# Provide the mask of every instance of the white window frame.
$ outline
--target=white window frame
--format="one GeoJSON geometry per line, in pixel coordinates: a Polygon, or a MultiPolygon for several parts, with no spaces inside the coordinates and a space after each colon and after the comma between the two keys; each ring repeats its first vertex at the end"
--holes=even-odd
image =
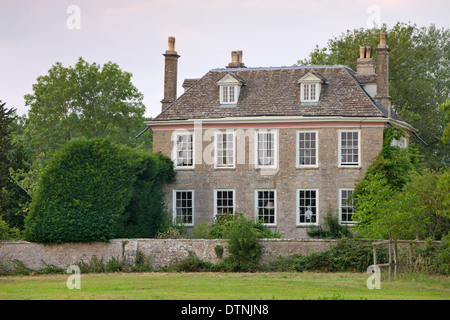
{"type": "Polygon", "coordinates": [[[193,132],[175,132],[174,135],[175,139],[174,140],[174,145],[173,149],[174,151],[173,158],[174,164],[174,168],[178,170],[189,169],[194,169],[195,167],[195,137],[193,132]],[[178,137],[184,135],[191,135],[192,137],[192,164],[190,165],[182,166],[178,165],[178,137]]]}
{"type": "MultiPolygon", "coordinates": [[[[343,221],[342,218],[342,207],[343,209],[342,202],[343,198],[342,197],[342,192],[345,191],[352,191],[352,195],[354,191],[354,189],[352,188],[340,188],[338,192],[339,192],[339,198],[338,196],[339,202],[339,224],[344,225],[353,225],[356,223],[353,221],[343,221]]],[[[352,204],[353,210],[352,217],[354,213],[354,208],[352,204]]],[[[349,207],[348,205],[345,207],[349,207]]]]}
{"type": "Polygon", "coordinates": [[[231,213],[234,214],[235,212],[235,189],[214,189],[214,217],[217,218],[217,217],[223,215],[218,213],[218,209],[217,202],[218,199],[217,194],[219,192],[232,192],[233,198],[233,209],[231,213]]]}
{"type": "Polygon", "coordinates": [[[338,163],[339,167],[344,167],[348,168],[361,167],[361,130],[357,129],[347,129],[349,130],[341,129],[343,130],[338,130],[338,163]],[[353,162],[343,163],[342,160],[342,133],[358,133],[358,162],[353,162]]]}
{"type": "Polygon", "coordinates": [[[320,84],[318,83],[301,83],[301,102],[318,102],[320,93],[319,91],[320,89],[320,84]],[[311,89],[314,85],[314,99],[311,98],[311,89]],[[306,95],[305,89],[307,85],[308,87],[308,95],[306,95]]]}
{"type": "MultiPolygon", "coordinates": [[[[234,131],[216,131],[214,135],[214,168],[222,169],[227,168],[235,168],[236,158],[236,135],[234,131]],[[218,150],[219,152],[218,145],[218,136],[224,135],[224,134],[228,135],[229,134],[233,135],[232,136],[232,164],[228,164],[224,165],[223,164],[219,165],[217,155],[218,157],[218,150]]],[[[224,152],[224,150],[221,151],[224,152]]],[[[228,144],[228,139],[227,142],[228,144]]]]}
{"type": "Polygon", "coordinates": [[[221,85],[220,88],[220,104],[235,104],[237,103],[237,99],[239,95],[239,88],[241,87],[234,85],[221,85]],[[231,89],[232,87],[233,94],[233,98],[231,101],[230,97],[231,93],[231,89]],[[226,90],[226,95],[225,93],[226,90]]]}
{"type": "Polygon", "coordinates": [[[299,188],[301,189],[296,189],[296,224],[297,226],[301,226],[318,225],[319,223],[319,190],[316,188],[299,188]],[[315,193],[315,198],[316,206],[315,204],[316,212],[316,222],[300,222],[300,192],[302,191],[314,191],[315,193]]]}
{"type": "Polygon", "coordinates": [[[192,189],[174,189],[173,192],[173,205],[172,209],[173,213],[173,220],[175,224],[189,226],[194,226],[195,210],[195,191],[192,189]],[[177,200],[176,195],[177,197],[177,192],[191,192],[192,194],[192,208],[191,206],[192,212],[192,222],[190,223],[186,223],[178,222],[177,219],[177,200]]]}
{"type": "Polygon", "coordinates": [[[274,206],[273,208],[274,212],[273,217],[274,215],[273,223],[264,223],[262,220],[261,222],[263,225],[271,227],[275,227],[276,226],[277,218],[277,190],[275,189],[255,189],[254,196],[254,197],[255,219],[259,220],[259,215],[258,210],[259,208],[258,203],[259,199],[258,196],[258,192],[273,192],[274,194],[273,198],[274,202],[274,206]]]}
{"type": "Polygon", "coordinates": [[[262,129],[260,130],[256,130],[255,133],[255,168],[272,168],[270,169],[278,168],[278,130],[272,130],[262,129]],[[266,134],[269,133],[273,134],[274,138],[273,142],[274,142],[273,148],[274,152],[273,157],[273,163],[274,164],[270,165],[259,164],[259,134],[266,134]]]}
{"type": "Polygon", "coordinates": [[[318,144],[319,136],[319,131],[317,130],[298,130],[296,133],[296,167],[299,168],[317,168],[319,165],[319,142],[318,144]],[[302,133],[314,133],[315,135],[315,145],[314,147],[316,155],[315,153],[316,164],[300,164],[300,134],[302,133]]]}

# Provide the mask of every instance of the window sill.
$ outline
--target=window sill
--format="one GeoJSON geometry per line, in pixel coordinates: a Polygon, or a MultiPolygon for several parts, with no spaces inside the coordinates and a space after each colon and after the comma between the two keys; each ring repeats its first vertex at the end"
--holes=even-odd
{"type": "Polygon", "coordinates": [[[175,167],[174,170],[177,171],[195,171],[195,167],[175,167]]]}
{"type": "Polygon", "coordinates": [[[361,165],[338,165],[338,168],[341,169],[358,169],[358,170],[362,169],[361,165]]]}
{"type": "Polygon", "coordinates": [[[319,166],[296,166],[296,169],[303,170],[307,170],[312,169],[314,170],[319,169],[319,166]]]}
{"type": "Polygon", "coordinates": [[[319,226],[319,224],[317,223],[305,223],[301,224],[296,224],[296,228],[305,228],[313,226],[319,226]]]}

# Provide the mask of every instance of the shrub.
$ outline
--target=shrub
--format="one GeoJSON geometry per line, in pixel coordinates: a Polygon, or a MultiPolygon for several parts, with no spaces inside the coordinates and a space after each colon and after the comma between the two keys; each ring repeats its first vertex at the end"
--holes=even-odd
{"type": "Polygon", "coordinates": [[[348,228],[348,227],[339,223],[339,217],[332,214],[332,208],[330,207],[325,217],[325,223],[324,227],[320,226],[312,226],[307,228],[307,235],[313,238],[330,239],[336,239],[344,237],[348,238],[353,236],[351,231],[348,228]]]}
{"type": "Polygon", "coordinates": [[[115,237],[140,236],[144,237],[156,234],[163,218],[163,206],[160,188],[162,182],[174,179],[173,166],[170,160],[159,154],[151,154],[115,144],[106,139],[83,139],[71,140],[58,152],[52,158],[40,177],[36,194],[32,201],[29,214],[26,219],[24,235],[27,241],[46,243],[80,242],[106,241],[115,237]]]}

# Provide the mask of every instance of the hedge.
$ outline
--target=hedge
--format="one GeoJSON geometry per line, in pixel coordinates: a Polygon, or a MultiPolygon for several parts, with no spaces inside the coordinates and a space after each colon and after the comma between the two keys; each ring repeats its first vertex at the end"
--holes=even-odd
{"type": "Polygon", "coordinates": [[[161,223],[163,208],[161,193],[161,184],[166,181],[173,181],[175,175],[171,160],[160,154],[154,154],[115,144],[106,139],[87,139],[81,138],[72,140],[54,155],[40,177],[36,194],[32,201],[29,214],[26,218],[24,236],[27,241],[47,243],[107,241],[120,235],[137,234],[145,228],[156,234],[161,223]]]}

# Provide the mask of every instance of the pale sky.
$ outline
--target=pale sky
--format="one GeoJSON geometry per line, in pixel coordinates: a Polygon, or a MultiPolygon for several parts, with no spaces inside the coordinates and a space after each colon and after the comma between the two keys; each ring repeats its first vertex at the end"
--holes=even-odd
{"type": "Polygon", "coordinates": [[[52,65],[60,61],[64,66],[74,65],[80,56],[89,62],[103,64],[109,61],[115,62],[124,70],[133,74],[132,82],[144,96],[147,116],[155,117],[160,112],[163,95],[164,59],[162,55],[167,49],[167,40],[170,35],[176,37],[176,50],[180,56],[178,63],[178,95],[183,94],[182,83],[185,78],[199,78],[211,69],[225,67],[231,60],[231,51],[243,50],[243,63],[249,67],[289,66],[307,57],[316,45],[325,46],[328,40],[348,30],[372,26],[374,21],[384,23],[391,27],[398,22],[410,22],[427,27],[434,23],[438,28],[450,28],[450,1],[446,0],[379,0],[323,0],[319,1],[307,0],[127,0],[0,0],[0,100],[17,109],[20,115],[27,113],[23,96],[32,92],[32,87],[38,76],[47,74],[52,65]]]}

